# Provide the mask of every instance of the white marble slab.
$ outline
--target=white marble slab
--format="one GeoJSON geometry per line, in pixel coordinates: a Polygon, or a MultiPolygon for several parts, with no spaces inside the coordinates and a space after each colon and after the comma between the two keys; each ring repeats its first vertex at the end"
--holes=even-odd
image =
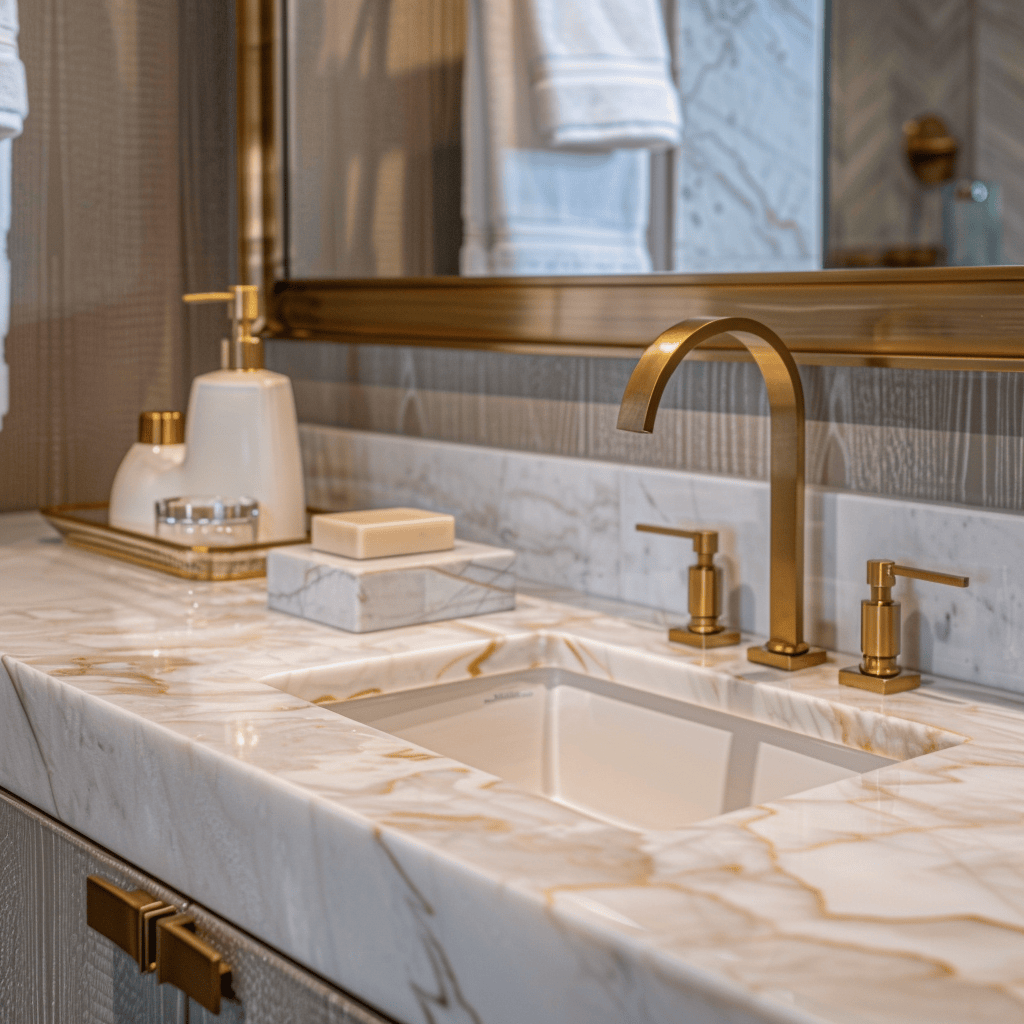
{"type": "Polygon", "coordinates": [[[267,607],[356,634],[509,610],[515,607],[515,581],[512,570],[516,552],[456,539],[453,550],[358,560],[316,550],[309,544],[271,550],[267,559],[267,607]]]}
{"type": "MultiPolygon", "coordinates": [[[[635,532],[637,522],[719,529],[723,583],[723,620],[749,632],[768,632],[769,488],[761,481],[632,466],[308,425],[300,433],[310,501],[338,508],[407,503],[454,513],[461,536],[516,549],[519,578],[660,609],[666,622],[686,619],[689,545],[677,539],[635,532]]],[[[805,530],[805,622],[808,642],[857,656],[860,640],[860,601],[868,596],[865,565],[873,557],[971,577],[967,591],[901,579],[893,595],[903,603],[905,664],[926,671],[1024,693],[1021,653],[1024,641],[1024,515],[934,503],[910,502],[808,487],[805,530]]]]}
{"type": "Polygon", "coordinates": [[[674,5],[683,133],[675,170],[673,270],[711,272],[808,270],[821,268],[824,96],[823,58],[826,18],[823,0],[749,0],[743,3],[711,4],[698,0],[680,0],[674,5]]]}
{"type": "Polygon", "coordinates": [[[1024,712],[930,680],[922,690],[886,698],[838,686],[835,662],[789,676],[747,663],[740,648],[704,653],[669,645],[660,626],[521,594],[516,611],[356,636],[267,610],[260,581],[195,585],[59,545],[37,516],[0,518],[0,784],[405,1024],[677,1024],[681,1021],[894,1024],[968,1019],[973,1024],[1024,1022],[1024,923],[1020,861],[1024,814],[1024,712]],[[637,832],[606,825],[311,703],[544,665],[561,667],[911,761],[681,829],[637,832]]]}

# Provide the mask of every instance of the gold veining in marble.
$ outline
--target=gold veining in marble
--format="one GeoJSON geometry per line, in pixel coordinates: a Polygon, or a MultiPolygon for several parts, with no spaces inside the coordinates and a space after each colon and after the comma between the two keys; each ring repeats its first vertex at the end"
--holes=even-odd
{"type": "Polygon", "coordinates": [[[542,1004],[526,1006],[537,1021],[563,996],[614,1009],[619,1020],[677,1021],[696,991],[723,1013],[763,1011],[787,1022],[796,1011],[839,1024],[910,1024],[958,1019],[984,1024],[1024,1021],[1024,897],[1019,854],[1024,816],[1024,715],[1015,709],[943,695],[939,685],[887,699],[837,686],[834,669],[822,666],[779,681],[739,679],[751,666],[725,651],[710,658],[671,647],[656,627],[525,595],[514,612],[355,637],[265,611],[257,583],[206,590],[124,568],[98,575],[94,559],[56,546],[0,547],[5,586],[0,596],[0,784],[140,865],[158,864],[150,830],[126,827],[147,806],[159,806],[166,821],[196,821],[160,844],[161,870],[200,903],[237,890],[238,923],[339,984],[351,984],[346,950],[378,936],[399,953],[381,958],[380,990],[413,993],[393,1014],[411,1017],[446,1000],[468,1019],[496,1019],[486,978],[509,977],[530,1000],[530,980],[548,965],[542,1004]],[[423,685],[540,665],[636,680],[651,690],[902,760],[898,765],[680,829],[635,833],[600,823],[480,772],[412,747],[310,702],[423,685]],[[479,942],[468,951],[458,936],[472,928],[511,931],[502,958],[479,942]],[[290,930],[286,902],[303,901],[302,927],[290,930]],[[259,903],[244,898],[249,884],[260,889],[259,903]],[[289,885],[278,882],[286,850],[289,885]]]}

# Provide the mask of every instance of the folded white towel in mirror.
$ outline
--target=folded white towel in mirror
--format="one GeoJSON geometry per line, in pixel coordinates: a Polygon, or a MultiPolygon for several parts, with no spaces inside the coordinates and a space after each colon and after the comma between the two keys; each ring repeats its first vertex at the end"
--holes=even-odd
{"type": "Polygon", "coordinates": [[[680,103],[672,75],[671,59],[660,0],[523,0],[528,66],[536,127],[546,146],[597,149],[637,148],[662,149],[679,144],[681,129],[680,103]]]}

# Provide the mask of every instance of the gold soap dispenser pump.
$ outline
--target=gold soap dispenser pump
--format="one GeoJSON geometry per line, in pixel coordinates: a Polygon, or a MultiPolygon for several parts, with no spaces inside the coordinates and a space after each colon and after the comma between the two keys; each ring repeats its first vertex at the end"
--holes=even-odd
{"type": "Polygon", "coordinates": [[[183,301],[189,304],[227,302],[228,315],[232,323],[231,337],[222,340],[221,359],[221,369],[251,371],[264,369],[264,355],[262,338],[252,335],[252,326],[259,317],[259,298],[257,286],[239,285],[225,292],[190,293],[183,296],[183,301]]]}
{"type": "Polygon", "coordinates": [[[886,695],[907,691],[920,686],[920,673],[903,670],[897,662],[901,647],[901,604],[892,599],[892,589],[898,576],[963,588],[969,585],[969,577],[917,569],[897,564],[890,560],[868,560],[867,565],[867,582],[871,588],[871,598],[861,602],[861,634],[862,660],[859,666],[853,666],[839,670],[839,683],[886,695]]]}

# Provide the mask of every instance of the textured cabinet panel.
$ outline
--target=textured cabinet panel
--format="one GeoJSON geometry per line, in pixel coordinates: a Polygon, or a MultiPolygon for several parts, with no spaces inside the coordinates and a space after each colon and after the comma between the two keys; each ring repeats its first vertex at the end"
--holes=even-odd
{"type": "Polygon", "coordinates": [[[0,1024],[385,1024],[389,1022],[223,921],[17,799],[0,790],[0,1024]],[[140,975],[135,961],[86,925],[86,877],[96,873],[126,889],[143,888],[157,898],[193,913],[199,936],[217,948],[231,968],[236,1001],[223,1003],[221,1013],[216,1017],[169,985],[158,985],[154,974],[140,975]]]}
{"type": "Polygon", "coordinates": [[[127,890],[141,887],[167,902],[181,898],[98,849],[73,841],[46,818],[0,793],[0,1024],[185,1024],[185,999],[169,986],[158,986],[154,975],[141,975],[134,960],[86,925],[86,876],[97,873],[127,890]]]}

